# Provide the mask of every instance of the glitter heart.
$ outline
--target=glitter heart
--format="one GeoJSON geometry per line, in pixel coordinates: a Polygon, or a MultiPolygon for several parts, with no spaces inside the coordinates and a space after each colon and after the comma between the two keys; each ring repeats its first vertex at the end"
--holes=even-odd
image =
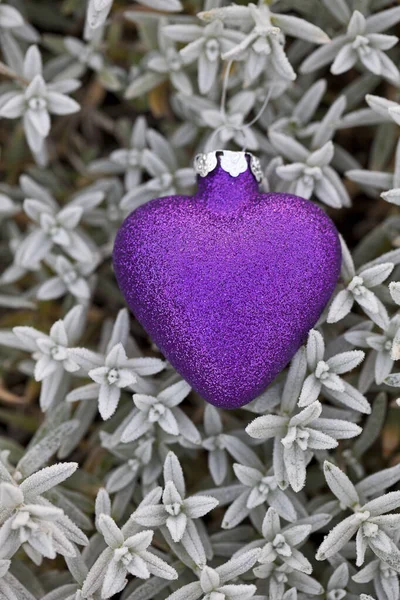
{"type": "Polygon", "coordinates": [[[169,361],[203,398],[214,405],[226,408],[237,408],[249,402],[264,390],[291,359],[319,318],[335,287],[340,270],[341,255],[338,235],[332,222],[324,211],[308,200],[282,193],[260,194],[257,181],[260,172],[257,159],[246,153],[230,153],[225,151],[199,156],[195,164],[199,176],[197,193],[193,197],[175,196],[156,199],[137,209],[125,220],[117,235],[114,250],[114,266],[118,283],[133,313],[169,361]]]}

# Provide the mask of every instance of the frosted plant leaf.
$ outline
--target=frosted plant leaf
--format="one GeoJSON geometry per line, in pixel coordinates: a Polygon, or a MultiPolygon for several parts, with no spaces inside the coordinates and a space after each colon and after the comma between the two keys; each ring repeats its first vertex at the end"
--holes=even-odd
{"type": "Polygon", "coordinates": [[[400,78],[399,72],[393,61],[384,53],[398,43],[398,37],[384,34],[380,32],[396,24],[400,19],[400,11],[394,11],[390,9],[365,18],[358,9],[354,11],[348,23],[346,33],[338,36],[325,46],[315,51],[305,59],[301,67],[302,73],[309,73],[322,66],[332,63],[330,69],[333,74],[337,75],[347,71],[357,64],[360,64],[371,73],[382,76],[398,84],[400,78]],[[382,24],[378,23],[382,19],[382,24]],[[387,15],[388,19],[383,18],[387,15]]]}
{"type": "MultiPolygon", "coordinates": [[[[341,487],[344,489],[351,490],[355,487],[356,493],[355,495],[353,490],[350,493],[355,503],[358,496],[358,502],[364,503],[379,494],[386,491],[386,489],[396,484],[400,478],[400,468],[397,466],[388,468],[368,476],[363,479],[353,486],[353,485],[347,477],[347,484],[341,487]]],[[[336,502],[329,502],[328,508],[332,514],[338,514],[346,504],[349,497],[343,503],[342,498],[336,502]]],[[[322,505],[321,510],[324,509],[324,505],[322,505]]],[[[342,483],[345,481],[342,477],[342,483]]],[[[347,497],[349,494],[347,491],[347,497]]]]}
{"type": "Polygon", "coordinates": [[[395,205],[399,206],[400,204],[400,189],[398,188],[394,188],[387,191],[381,193],[381,197],[385,199],[388,202],[395,205]]]}
{"type": "MultiPolygon", "coordinates": [[[[362,458],[365,454],[373,445],[380,436],[380,431],[386,418],[387,402],[387,397],[385,393],[379,392],[371,405],[371,412],[363,424],[363,428],[362,432],[352,447],[348,448],[343,451],[343,456],[349,468],[350,472],[359,478],[365,476],[365,470],[362,462],[362,458]]],[[[358,386],[361,391],[365,393],[372,383],[370,372],[366,373],[365,379],[362,379],[363,372],[366,368],[364,363],[363,369],[360,374],[358,386]]]]}
{"type": "MultiPolygon", "coordinates": [[[[134,99],[148,93],[155,88],[156,88],[167,81],[167,74],[163,74],[155,71],[137,67],[130,72],[129,77],[129,84],[125,93],[127,99],[134,99]]],[[[187,94],[187,90],[181,93],[185,95],[187,94]]],[[[184,75],[183,79],[186,84],[186,78],[184,75]]],[[[127,16],[129,20],[129,12],[127,16]]]]}
{"type": "MultiPolygon", "coordinates": [[[[316,150],[328,142],[332,140],[339,128],[340,123],[348,102],[347,97],[341,94],[332,104],[326,112],[321,121],[311,124],[307,131],[308,134],[312,133],[311,148],[316,150]]],[[[351,201],[346,189],[341,190],[346,193],[342,196],[343,205],[348,207],[351,206],[351,201]]],[[[342,151],[341,147],[335,146],[335,154],[334,159],[339,165],[338,154],[342,151]]]]}
{"type": "Polygon", "coordinates": [[[35,600],[35,596],[33,596],[27,588],[23,585],[11,574],[9,570],[12,561],[8,560],[0,559],[0,592],[4,598],[15,600],[19,598],[18,594],[23,595],[23,600],[35,600]]]}
{"type": "Polygon", "coordinates": [[[80,110],[79,104],[64,93],[60,92],[56,83],[46,83],[43,77],[42,60],[38,48],[31,45],[25,56],[23,74],[27,81],[26,89],[22,92],[14,92],[0,108],[0,117],[13,119],[22,117],[27,142],[33,153],[39,153],[42,149],[44,141],[49,135],[51,126],[50,114],[61,115],[71,114],[80,110]]]}
{"type": "Polygon", "coordinates": [[[332,574],[329,579],[326,588],[327,594],[327,598],[332,599],[339,599],[347,597],[347,588],[349,580],[349,569],[348,564],[344,562],[337,567],[332,574]]]}
{"type": "Polygon", "coordinates": [[[220,485],[226,477],[228,470],[228,456],[225,449],[222,435],[223,427],[221,419],[217,409],[211,405],[207,405],[204,412],[204,420],[205,438],[201,443],[208,451],[208,468],[215,484],[220,485]]]}
{"type": "Polygon", "coordinates": [[[183,8],[182,3],[178,0],[139,0],[139,3],[145,6],[152,8],[156,10],[168,12],[180,12],[183,8]]]}
{"type": "MultiPolygon", "coordinates": [[[[142,384],[142,376],[148,376],[160,372],[166,364],[158,358],[135,358],[129,359],[122,343],[118,341],[108,352],[105,356],[96,353],[83,348],[74,348],[69,350],[69,358],[78,364],[85,371],[95,384],[90,387],[91,395],[84,394],[83,399],[98,398],[99,411],[103,419],[108,419],[114,414],[119,402],[122,389],[140,389],[142,384]]],[[[67,399],[72,402],[79,399],[79,391],[75,390],[67,399]]]]}
{"type": "Polygon", "coordinates": [[[371,94],[367,94],[365,98],[367,103],[374,112],[379,115],[382,116],[385,121],[388,121],[392,120],[399,125],[400,121],[400,104],[394,101],[371,94]]]}
{"type": "Polygon", "coordinates": [[[229,584],[230,581],[235,581],[238,577],[251,569],[255,563],[260,553],[260,549],[254,549],[239,555],[234,556],[232,559],[214,569],[205,564],[197,575],[199,580],[193,583],[187,584],[168,596],[166,600],[181,600],[189,598],[192,600],[215,598],[222,600],[234,600],[239,596],[246,600],[252,598],[256,592],[256,586],[238,583],[229,584]]]}
{"type": "Polygon", "coordinates": [[[389,288],[392,299],[396,304],[400,305],[400,283],[398,282],[392,282],[389,284],[389,288]]]}
{"type": "Polygon", "coordinates": [[[326,43],[330,40],[327,35],[317,27],[312,26],[305,20],[292,17],[288,18],[282,18],[282,14],[273,12],[265,6],[262,2],[258,2],[258,12],[252,7],[246,7],[235,5],[229,7],[217,8],[212,8],[198,14],[199,18],[207,22],[218,19],[233,27],[242,27],[245,29],[260,25],[259,37],[265,36],[265,29],[269,27],[268,18],[271,20],[272,24],[282,28],[285,33],[295,36],[313,43],[322,44],[326,43]],[[293,30],[297,25],[297,31],[293,30]]]}
{"type": "Polygon", "coordinates": [[[85,309],[81,306],[76,306],[68,312],[66,316],[53,324],[48,335],[31,327],[15,327],[12,332],[3,342],[0,333],[0,343],[30,352],[35,364],[33,373],[36,381],[42,382],[39,402],[42,410],[46,412],[56,399],[58,391],[63,385],[67,373],[72,373],[79,370],[79,364],[69,357],[69,348],[77,343],[82,333],[85,323],[85,309]]]}
{"type": "Polygon", "coordinates": [[[97,29],[102,26],[105,22],[113,4],[113,0],[89,0],[87,8],[87,13],[86,17],[87,21],[87,25],[89,29],[97,29]]]}
{"type": "Polygon", "coordinates": [[[9,5],[1,4],[0,7],[0,27],[2,28],[11,29],[22,26],[24,24],[24,20],[22,16],[17,9],[9,5]]]}
{"type": "Polygon", "coordinates": [[[400,552],[393,540],[393,534],[400,520],[400,516],[396,514],[385,514],[400,506],[400,492],[390,492],[360,505],[359,499],[356,489],[345,474],[337,467],[325,460],[324,471],[327,482],[331,490],[339,500],[343,506],[353,511],[351,515],[338,523],[325,538],[318,550],[316,556],[317,560],[323,560],[335,554],[351,539],[356,535],[357,566],[361,566],[364,562],[366,551],[369,547],[377,557],[385,562],[396,571],[400,573],[400,552]]]}
{"type": "MultiPolygon", "coordinates": [[[[6,285],[13,284],[18,281],[27,274],[28,270],[15,264],[15,260],[1,273],[0,278],[0,285],[6,285]]],[[[9,247],[9,251],[12,257],[14,258],[22,238],[22,235],[16,233],[12,240],[10,240],[9,247]]]]}
{"type": "Polygon", "coordinates": [[[78,423],[74,420],[65,421],[57,425],[60,420],[60,415],[65,414],[65,409],[63,405],[58,409],[54,411],[51,417],[42,426],[36,433],[36,437],[32,439],[28,448],[16,465],[13,475],[14,479],[19,480],[30,475],[40,468],[42,468],[57,451],[60,447],[64,437],[69,435],[76,427],[78,423]]]}
{"type": "MultiPolygon", "coordinates": [[[[87,29],[87,36],[92,38],[93,32],[90,30],[95,30],[103,26],[108,16],[113,4],[113,0],[89,0],[86,17],[87,29]]],[[[180,0],[138,0],[138,3],[153,9],[168,12],[177,12],[183,9],[180,0]]]]}
{"type": "Polygon", "coordinates": [[[198,86],[201,94],[207,94],[213,87],[217,78],[220,66],[221,55],[230,51],[243,37],[240,33],[232,30],[226,29],[221,21],[217,20],[203,27],[196,25],[168,25],[163,29],[163,33],[169,38],[175,41],[188,43],[180,52],[185,64],[190,64],[196,61],[198,73],[198,86]]]}
{"type": "Polygon", "coordinates": [[[15,8],[4,3],[0,3],[0,31],[1,29],[0,43],[3,56],[8,65],[18,73],[22,72],[23,68],[24,54],[22,46],[23,42],[36,43],[39,41],[39,34],[30,23],[26,21],[21,13],[15,8]]]}
{"type": "MultiPolygon", "coordinates": [[[[259,439],[265,440],[274,438],[273,460],[275,475],[281,487],[289,484],[296,493],[304,487],[306,480],[306,468],[315,451],[335,448],[338,444],[337,440],[355,437],[361,433],[361,429],[356,424],[336,419],[321,418],[322,406],[318,400],[314,402],[292,416],[271,414],[258,417],[247,426],[246,431],[250,436],[259,439]]],[[[274,506],[278,512],[278,508],[274,506]]]]}
{"type": "Polygon", "coordinates": [[[385,307],[371,289],[380,285],[388,278],[394,267],[393,263],[383,263],[375,266],[360,268],[356,270],[350,253],[343,239],[341,239],[342,254],[341,282],[344,289],[340,289],[333,299],[329,309],[327,320],[328,323],[335,323],[347,316],[356,302],[367,315],[382,328],[386,328],[388,321],[388,315],[385,307]]]}
{"type": "MultiPolygon", "coordinates": [[[[170,172],[174,177],[175,184],[178,189],[182,189],[187,187],[193,185],[195,177],[194,169],[190,167],[180,168],[180,164],[176,150],[168,140],[166,137],[162,136],[159,132],[154,129],[149,129],[146,134],[146,139],[149,145],[149,147],[154,156],[164,163],[170,172]]],[[[150,176],[154,176],[154,168],[157,172],[157,167],[152,164],[151,156],[148,154],[149,162],[144,164],[150,176]]]]}
{"type": "Polygon", "coordinates": [[[307,406],[316,400],[321,393],[330,394],[339,402],[344,404],[353,410],[357,410],[368,414],[371,410],[368,401],[340,376],[341,375],[355,368],[364,360],[365,354],[363,351],[355,351],[344,352],[325,359],[325,344],[322,336],[319,331],[313,329],[309,332],[306,348],[306,354],[308,369],[311,373],[307,377],[304,382],[299,399],[298,403],[300,407],[307,406]],[[345,396],[341,396],[342,392],[346,392],[345,396]]]}
{"type": "Polygon", "coordinates": [[[286,135],[270,129],[269,136],[270,140],[277,151],[292,163],[276,167],[276,173],[283,181],[287,182],[285,191],[309,199],[313,194],[322,202],[335,208],[340,208],[342,204],[342,198],[348,194],[342,189],[342,182],[335,176],[335,172],[330,165],[335,151],[331,140],[317,150],[311,152],[298,142],[286,135]]]}
{"type": "MultiPolygon", "coordinates": [[[[353,169],[346,172],[346,177],[352,181],[359,183],[362,186],[367,186],[370,194],[372,190],[390,188],[394,183],[394,178],[393,174],[380,171],[374,171],[359,169],[353,169]]],[[[389,197],[386,197],[386,201],[390,201],[389,197]]],[[[388,196],[385,191],[385,196],[388,196]]]]}
{"type": "Polygon", "coordinates": [[[125,443],[131,442],[141,437],[147,432],[156,424],[167,433],[175,436],[182,435],[194,443],[199,444],[201,440],[200,435],[194,425],[190,422],[185,414],[178,406],[191,391],[190,385],[182,380],[161,391],[157,396],[153,396],[141,394],[134,394],[133,397],[135,408],[132,412],[126,426],[121,435],[121,441],[125,443]]]}
{"type": "MultiPolygon", "coordinates": [[[[0,218],[4,219],[12,216],[18,213],[20,209],[16,203],[8,196],[4,194],[0,194],[0,218]]],[[[1,9],[1,4],[0,7],[1,9]]]]}
{"type": "Polygon", "coordinates": [[[186,492],[182,469],[175,454],[171,451],[165,459],[164,468],[164,490],[159,489],[158,502],[151,504],[146,504],[134,512],[133,519],[142,526],[149,527],[159,527],[166,528],[174,542],[180,542],[188,554],[197,565],[205,564],[206,558],[195,520],[205,515],[218,505],[218,501],[211,496],[197,495],[186,497],[186,492]]]}
{"type": "Polygon", "coordinates": [[[5,307],[10,309],[15,308],[35,309],[37,304],[23,297],[16,297],[15,295],[7,294],[0,294],[0,306],[5,307]]]}
{"type": "Polygon", "coordinates": [[[98,519],[98,525],[107,547],[100,555],[89,571],[82,588],[82,593],[85,598],[94,594],[101,586],[101,598],[106,599],[123,590],[127,583],[126,577],[130,574],[141,579],[148,579],[152,573],[159,577],[170,580],[177,579],[178,575],[175,569],[157,555],[148,550],[152,541],[154,531],[145,530],[127,537],[108,514],[101,514],[98,519]]]}
{"type": "MultiPolygon", "coordinates": [[[[379,190],[388,188],[379,195],[390,204],[399,205],[400,201],[400,193],[399,189],[400,183],[400,143],[397,142],[394,160],[394,173],[387,173],[383,171],[377,171],[358,169],[352,169],[345,174],[347,178],[360,184],[365,189],[367,193],[371,194],[371,188],[379,190]],[[368,188],[365,187],[367,184],[368,188]]],[[[373,190],[371,195],[374,195],[373,190]]]]}

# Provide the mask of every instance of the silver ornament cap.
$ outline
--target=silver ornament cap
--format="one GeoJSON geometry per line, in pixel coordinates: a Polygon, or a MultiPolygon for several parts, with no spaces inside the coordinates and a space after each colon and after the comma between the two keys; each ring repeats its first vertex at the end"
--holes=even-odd
{"type": "Polygon", "coordinates": [[[259,159],[251,153],[242,151],[218,150],[197,154],[194,160],[194,168],[196,173],[202,177],[205,177],[217,167],[218,161],[222,169],[233,177],[237,177],[250,168],[251,171],[257,182],[262,182],[263,175],[259,159]]]}

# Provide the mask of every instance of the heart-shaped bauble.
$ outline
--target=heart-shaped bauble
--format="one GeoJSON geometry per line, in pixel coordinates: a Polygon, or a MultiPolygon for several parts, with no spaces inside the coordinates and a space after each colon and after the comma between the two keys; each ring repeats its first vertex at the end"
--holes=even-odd
{"type": "Polygon", "coordinates": [[[259,171],[256,160],[246,153],[217,152],[199,156],[196,163],[199,174],[198,191],[193,197],[175,196],[156,199],[138,208],[125,220],[118,233],[114,249],[114,268],[119,285],[133,313],[172,365],[205,400],[219,407],[236,408],[249,402],[262,392],[291,359],[319,318],[335,287],[340,270],[341,256],[338,234],[332,222],[320,208],[308,200],[282,193],[260,194],[257,181],[259,171]]]}

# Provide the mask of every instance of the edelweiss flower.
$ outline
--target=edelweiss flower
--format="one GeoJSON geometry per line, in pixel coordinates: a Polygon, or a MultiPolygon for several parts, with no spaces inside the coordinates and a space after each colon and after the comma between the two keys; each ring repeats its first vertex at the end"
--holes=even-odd
{"type": "Polygon", "coordinates": [[[371,33],[367,28],[367,20],[357,9],[353,14],[347,29],[347,38],[351,40],[343,46],[338,53],[331,67],[331,72],[336,75],[348,71],[359,61],[370,71],[377,75],[383,75],[390,79],[397,80],[400,78],[400,74],[392,61],[385,55],[383,51],[388,50],[398,43],[398,37],[392,36],[379,33],[371,33]]]}
{"type": "MultiPolygon", "coordinates": [[[[285,564],[292,569],[308,574],[312,573],[312,567],[310,563],[307,559],[296,547],[305,542],[312,529],[312,524],[287,525],[282,529],[278,513],[273,508],[269,508],[262,522],[262,530],[263,540],[259,540],[258,544],[261,549],[258,561],[262,566],[256,567],[255,572],[258,576],[262,578],[263,566],[276,562],[285,564]]],[[[269,567],[267,566],[267,572],[269,572],[269,567]]]]}
{"type": "Polygon", "coordinates": [[[330,165],[334,154],[334,146],[330,140],[320,148],[311,152],[298,142],[285,134],[280,133],[270,129],[269,136],[274,148],[292,163],[276,167],[276,175],[289,184],[283,190],[305,198],[310,198],[314,194],[322,202],[335,208],[340,208],[343,204],[343,197],[347,195],[340,180],[330,165]]]}
{"type": "Polygon", "coordinates": [[[379,299],[371,290],[384,282],[389,276],[394,268],[394,264],[390,262],[382,262],[378,264],[366,265],[356,271],[351,255],[343,239],[340,237],[342,252],[342,259],[341,278],[345,289],[341,290],[334,296],[328,313],[327,322],[334,323],[344,318],[351,310],[354,303],[358,304],[368,316],[382,328],[386,327],[388,320],[387,312],[385,307],[379,299]]]}
{"type": "Polygon", "coordinates": [[[237,583],[227,583],[231,580],[236,581],[238,576],[248,571],[253,566],[256,561],[260,551],[259,549],[254,549],[239,555],[235,556],[227,562],[214,569],[206,565],[202,569],[198,575],[198,581],[184,586],[166,598],[166,600],[187,600],[188,596],[192,600],[235,600],[239,597],[243,600],[248,600],[253,597],[256,592],[256,586],[237,583]]]}
{"type": "Polygon", "coordinates": [[[93,594],[101,585],[101,597],[106,599],[121,591],[126,586],[126,575],[129,573],[141,579],[148,579],[151,573],[165,579],[172,580],[178,577],[176,570],[163,560],[148,550],[153,538],[153,531],[144,531],[125,538],[123,532],[111,517],[105,514],[101,514],[97,522],[107,546],[94,565],[85,581],[82,592],[86,599],[88,594],[93,594]],[[96,573],[101,564],[102,572],[96,573]]]}
{"type": "Polygon", "coordinates": [[[196,495],[186,498],[186,489],[181,466],[175,454],[171,451],[164,462],[164,478],[165,484],[164,491],[160,489],[150,492],[152,503],[144,500],[142,507],[138,507],[132,517],[134,521],[146,527],[161,527],[165,525],[168,532],[174,542],[180,542],[194,562],[199,565],[205,564],[205,553],[194,520],[203,516],[215,508],[218,504],[218,500],[210,496],[196,495]],[[162,504],[158,503],[162,497],[162,504]]]}
{"type": "Polygon", "coordinates": [[[66,316],[53,324],[48,335],[31,327],[13,327],[12,337],[5,332],[4,341],[0,338],[0,342],[7,346],[14,347],[30,352],[35,362],[33,373],[36,380],[42,382],[39,402],[42,410],[45,411],[52,405],[63,382],[67,373],[72,373],[79,370],[79,365],[69,355],[69,347],[77,343],[85,323],[85,309],[81,306],[76,306],[68,312],[66,316]]]}
{"type": "Polygon", "coordinates": [[[400,551],[393,540],[393,535],[400,523],[400,514],[394,514],[386,515],[385,513],[400,507],[400,492],[391,492],[361,504],[357,490],[346,475],[338,467],[325,460],[324,467],[325,477],[328,485],[342,505],[354,513],[340,522],[328,533],[318,550],[316,556],[317,560],[323,560],[335,554],[356,534],[357,566],[362,566],[366,551],[369,547],[376,556],[400,573],[400,551]]]}
{"type": "Polygon", "coordinates": [[[250,3],[246,6],[233,5],[228,7],[216,8],[202,12],[198,15],[202,20],[209,21],[219,19],[226,24],[243,28],[247,32],[242,41],[222,56],[223,60],[232,59],[246,59],[245,74],[245,85],[249,85],[262,71],[267,65],[269,61],[278,76],[291,80],[295,79],[296,75],[284,51],[284,33],[303,39],[313,43],[322,44],[329,42],[329,37],[319,28],[305,20],[297,17],[272,12],[265,2],[259,0],[258,5],[250,3]]]}
{"type": "Polygon", "coordinates": [[[21,545],[35,563],[40,564],[42,557],[53,558],[58,554],[71,557],[77,553],[72,542],[80,544],[87,544],[87,538],[65,514],[63,510],[54,506],[41,495],[72,475],[78,465],[74,463],[60,463],[42,469],[26,478],[18,485],[2,466],[0,476],[0,496],[2,508],[0,534],[0,558],[7,558],[12,557],[21,545]]]}
{"type": "Polygon", "coordinates": [[[68,82],[46,83],[43,77],[42,60],[37,46],[31,46],[28,50],[25,57],[23,75],[29,82],[23,92],[10,92],[8,99],[0,108],[0,117],[13,119],[23,117],[24,129],[28,143],[33,153],[39,153],[42,149],[45,138],[49,135],[51,126],[50,114],[63,115],[71,114],[80,110],[79,104],[74,100],[70,98],[61,90],[70,89],[75,89],[75,83],[71,80],[74,86],[68,85],[68,82]]]}
{"type": "Polygon", "coordinates": [[[217,20],[204,27],[197,25],[166,25],[163,30],[166,36],[176,41],[185,42],[189,42],[180,52],[185,64],[189,64],[198,60],[198,81],[199,89],[201,94],[206,94],[212,89],[218,74],[222,54],[229,52],[244,36],[239,32],[226,29],[221,21],[217,20]]]}
{"type": "MultiPolygon", "coordinates": [[[[109,419],[115,411],[118,405],[122,389],[131,389],[140,388],[144,383],[140,376],[147,376],[161,371],[165,365],[163,361],[155,358],[138,358],[128,359],[126,352],[121,342],[119,342],[107,350],[106,357],[83,348],[74,348],[69,351],[69,356],[81,367],[87,371],[88,375],[95,383],[85,387],[85,392],[82,398],[89,399],[98,397],[99,411],[103,419],[109,419]]],[[[73,402],[81,398],[79,388],[66,397],[68,401],[73,402]]]]}
{"type": "Polygon", "coordinates": [[[347,400],[345,403],[354,410],[358,410],[361,412],[369,413],[371,409],[367,400],[339,376],[355,368],[364,360],[365,354],[361,351],[353,351],[340,353],[325,360],[325,344],[322,335],[316,330],[312,329],[309,333],[306,348],[306,356],[308,368],[311,374],[305,379],[299,399],[298,405],[301,407],[309,405],[317,399],[322,390],[331,395],[340,402],[340,394],[346,391],[347,400]]]}
{"type": "Polygon", "coordinates": [[[395,36],[380,33],[394,25],[400,20],[400,10],[396,9],[390,9],[375,13],[366,18],[356,9],[349,18],[346,33],[338,36],[324,47],[319,48],[306,58],[301,67],[302,73],[308,73],[332,62],[331,71],[334,74],[344,73],[353,67],[356,63],[360,63],[371,73],[382,76],[399,84],[400,79],[400,73],[393,61],[384,52],[393,47],[399,39],[395,36]]]}
{"type": "Polygon", "coordinates": [[[190,440],[194,443],[200,443],[200,435],[196,428],[188,419],[184,412],[177,406],[184,400],[191,390],[189,384],[182,380],[162,390],[157,396],[153,396],[141,394],[133,394],[133,400],[136,408],[133,411],[121,435],[121,441],[125,443],[131,442],[137,439],[152,428],[153,424],[156,424],[167,433],[175,436],[180,435],[190,440]]]}

